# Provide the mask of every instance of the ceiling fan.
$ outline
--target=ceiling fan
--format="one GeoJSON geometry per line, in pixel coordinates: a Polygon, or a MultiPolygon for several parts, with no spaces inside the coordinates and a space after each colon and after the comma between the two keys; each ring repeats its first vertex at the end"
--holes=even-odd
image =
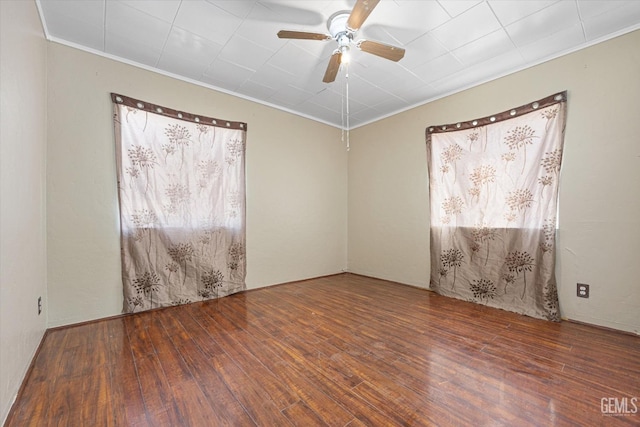
{"type": "Polygon", "coordinates": [[[340,11],[335,13],[328,19],[327,26],[330,34],[309,32],[282,30],[277,33],[279,38],[292,39],[321,40],[319,41],[334,40],[338,43],[338,48],[333,52],[322,82],[331,83],[335,80],[344,56],[348,55],[350,47],[354,46],[362,51],[397,62],[404,57],[405,49],[383,43],[361,39],[354,42],[355,35],[369,15],[381,0],[358,0],[351,11],[340,11]]]}

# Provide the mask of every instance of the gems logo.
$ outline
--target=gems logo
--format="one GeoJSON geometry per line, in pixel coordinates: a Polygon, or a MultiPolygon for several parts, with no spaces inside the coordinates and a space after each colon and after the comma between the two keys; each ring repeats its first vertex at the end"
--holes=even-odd
{"type": "Polygon", "coordinates": [[[637,397],[628,398],[628,397],[619,398],[613,397],[603,397],[601,400],[601,411],[604,416],[630,416],[638,413],[637,397]]]}

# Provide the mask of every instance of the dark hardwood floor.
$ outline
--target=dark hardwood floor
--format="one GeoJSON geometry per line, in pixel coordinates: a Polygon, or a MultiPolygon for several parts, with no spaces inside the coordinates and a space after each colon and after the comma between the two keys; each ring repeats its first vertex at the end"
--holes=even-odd
{"type": "Polygon", "coordinates": [[[444,297],[421,289],[347,274],[254,290],[216,300],[111,319],[48,331],[6,426],[288,426],[391,426],[395,425],[478,426],[559,426],[640,425],[640,392],[640,337],[567,322],[552,323],[444,297]]]}

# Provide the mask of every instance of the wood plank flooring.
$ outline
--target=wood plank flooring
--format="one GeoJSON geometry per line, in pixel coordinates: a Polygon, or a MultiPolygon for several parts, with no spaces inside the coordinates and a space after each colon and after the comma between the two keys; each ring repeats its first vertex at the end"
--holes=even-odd
{"type": "Polygon", "coordinates": [[[334,276],[249,291],[217,300],[126,316],[48,332],[5,426],[395,426],[556,426],[640,425],[640,389],[640,337],[567,322],[552,323],[436,295],[425,290],[350,274],[334,276]]]}

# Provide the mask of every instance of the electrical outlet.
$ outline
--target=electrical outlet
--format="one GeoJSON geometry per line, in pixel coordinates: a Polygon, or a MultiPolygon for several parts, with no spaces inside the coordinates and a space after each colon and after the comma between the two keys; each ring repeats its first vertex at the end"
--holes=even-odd
{"type": "Polygon", "coordinates": [[[42,311],[42,298],[40,297],[38,297],[38,315],[40,315],[42,311]]]}
{"type": "Polygon", "coordinates": [[[587,284],[577,283],[577,296],[583,298],[589,298],[589,285],[587,284]]]}

